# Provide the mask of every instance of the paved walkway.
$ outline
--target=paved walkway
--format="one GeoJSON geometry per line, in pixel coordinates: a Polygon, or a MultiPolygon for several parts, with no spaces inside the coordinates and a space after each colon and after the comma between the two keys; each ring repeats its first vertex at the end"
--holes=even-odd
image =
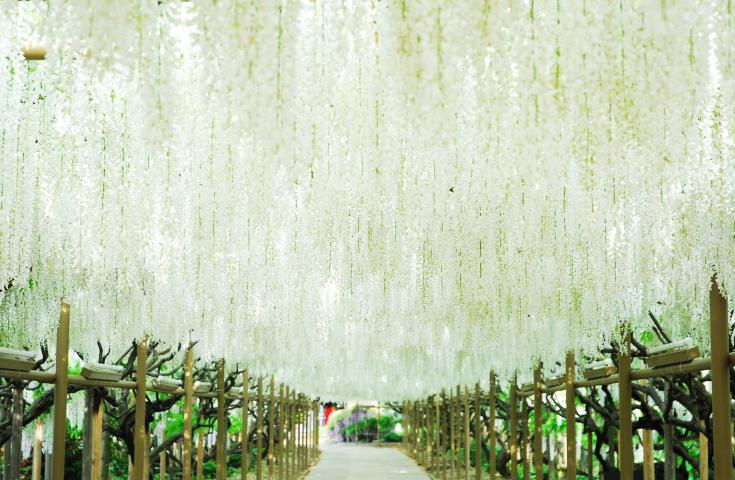
{"type": "Polygon", "coordinates": [[[388,447],[372,447],[374,446],[323,442],[321,446],[322,452],[321,458],[305,479],[310,480],[425,480],[430,479],[413,461],[396,448],[388,447]]]}

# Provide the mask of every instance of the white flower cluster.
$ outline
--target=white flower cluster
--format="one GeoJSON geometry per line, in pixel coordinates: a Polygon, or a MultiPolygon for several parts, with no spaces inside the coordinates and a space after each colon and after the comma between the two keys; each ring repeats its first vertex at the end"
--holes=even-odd
{"type": "Polygon", "coordinates": [[[72,305],[72,347],[96,352],[96,341],[115,346],[146,334],[171,343],[198,339],[197,355],[248,366],[253,373],[268,373],[305,392],[345,398],[404,398],[486,378],[491,368],[502,376],[562,360],[565,351],[592,352],[624,322],[647,329],[647,311],[654,308],[671,331],[706,338],[709,280],[715,271],[724,291],[735,292],[735,171],[733,139],[735,17],[723,1],[615,2],[361,1],[233,1],[173,2],[50,0],[0,3],[0,330],[2,343],[27,344],[52,336],[61,297],[72,305]],[[49,51],[44,61],[25,61],[20,48],[41,45],[49,51]]]}

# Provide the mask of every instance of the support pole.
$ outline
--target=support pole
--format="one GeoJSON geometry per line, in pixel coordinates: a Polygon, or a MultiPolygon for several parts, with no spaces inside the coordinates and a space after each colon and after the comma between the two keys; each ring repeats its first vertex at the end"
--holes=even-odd
{"type": "Polygon", "coordinates": [[[456,444],[456,411],[455,407],[456,403],[450,388],[450,395],[448,408],[450,435],[450,463],[451,479],[456,480],[457,476],[456,471],[456,454],[455,450],[456,444]]]}
{"type": "Polygon", "coordinates": [[[285,480],[285,471],[283,459],[284,445],[283,439],[284,425],[284,385],[280,383],[279,388],[278,410],[277,419],[277,428],[276,428],[278,440],[276,451],[278,468],[278,480],[285,480]]]}
{"type": "Polygon", "coordinates": [[[256,480],[262,480],[262,462],[261,458],[262,454],[263,418],[263,377],[259,375],[257,386],[257,407],[256,430],[256,480]]]}
{"type": "Polygon", "coordinates": [[[291,390],[290,413],[290,464],[291,478],[295,478],[298,474],[297,469],[297,447],[298,449],[296,433],[296,394],[295,390],[291,390]]]}
{"type": "Polygon", "coordinates": [[[576,480],[577,469],[576,448],[576,396],[574,384],[576,375],[575,370],[575,360],[574,353],[570,351],[566,356],[566,376],[565,380],[566,384],[565,390],[566,394],[566,419],[567,423],[566,434],[566,440],[567,480],[576,480]]]}
{"type": "Polygon", "coordinates": [[[54,414],[53,447],[52,459],[53,463],[53,480],[64,480],[64,469],[66,426],[66,414],[68,383],[68,356],[69,338],[70,306],[65,303],[61,304],[60,320],[57,329],[56,360],[56,372],[54,398],[54,414]]]}
{"type": "MultiPolygon", "coordinates": [[[[699,435],[699,459],[700,463],[699,468],[700,479],[709,479],[709,456],[708,452],[709,448],[709,443],[708,438],[705,434],[701,433],[699,435]]],[[[700,425],[703,429],[707,429],[704,420],[700,420],[700,425]]],[[[651,476],[649,480],[653,480],[653,476],[651,476]]]]}
{"type": "Polygon", "coordinates": [[[434,418],[430,402],[427,400],[425,405],[426,417],[426,423],[427,427],[426,432],[427,442],[427,463],[429,469],[433,469],[435,465],[434,458],[435,451],[434,442],[434,418]]]}
{"type": "Polygon", "coordinates": [[[518,448],[517,441],[518,443],[517,392],[517,388],[516,379],[514,378],[510,388],[509,411],[510,409],[510,429],[509,448],[511,459],[511,480],[518,480],[518,448]]]}
{"type": "Polygon", "coordinates": [[[204,452],[203,436],[204,434],[202,429],[198,429],[197,450],[197,480],[204,480],[203,474],[204,452]]]}
{"type": "Polygon", "coordinates": [[[216,448],[216,476],[217,480],[225,480],[227,475],[226,441],[227,439],[227,428],[225,410],[225,362],[222,358],[219,363],[218,369],[217,392],[217,425],[216,448]]]}
{"type": "Polygon", "coordinates": [[[192,480],[192,427],[193,419],[192,415],[193,395],[193,352],[192,347],[190,344],[185,354],[184,375],[184,407],[183,418],[184,422],[183,429],[183,453],[182,468],[183,480],[192,480]]]}
{"type": "Polygon", "coordinates": [[[480,386],[479,382],[475,384],[474,401],[474,408],[475,412],[474,425],[475,451],[474,462],[475,460],[475,480],[481,480],[482,472],[482,450],[481,446],[482,442],[481,420],[480,409],[480,386]]]}
{"type": "Polygon", "coordinates": [[[521,435],[521,454],[523,469],[523,480],[529,480],[530,478],[529,437],[529,431],[528,424],[529,416],[528,405],[526,397],[523,397],[521,401],[521,417],[520,421],[521,435]]]}
{"type": "Polygon", "coordinates": [[[465,480],[469,480],[470,476],[470,467],[471,469],[470,460],[470,427],[469,394],[468,386],[464,386],[464,413],[463,417],[464,425],[463,429],[464,449],[465,480]]]}
{"type": "Polygon", "coordinates": [[[272,374],[270,380],[268,413],[268,449],[267,453],[268,469],[268,480],[274,480],[274,438],[275,430],[274,426],[275,394],[275,384],[274,377],[272,374]]]}
{"type": "Polygon", "coordinates": [[[319,445],[319,416],[320,406],[318,401],[315,401],[314,404],[314,438],[313,442],[314,448],[314,454],[315,458],[320,454],[319,445]]]}
{"type": "Polygon", "coordinates": [[[290,438],[291,426],[290,387],[286,386],[285,395],[285,402],[282,407],[284,416],[284,427],[283,431],[284,437],[284,447],[285,449],[283,458],[285,469],[285,476],[286,480],[291,480],[290,457],[290,450],[291,442],[290,438]]]}
{"type": "Polygon", "coordinates": [[[728,312],[727,301],[720,291],[714,275],[711,282],[710,299],[710,327],[711,349],[712,417],[714,459],[713,464],[715,480],[730,480],[732,473],[732,446],[731,441],[732,429],[730,409],[730,382],[728,312]]]}
{"type": "Polygon", "coordinates": [[[631,334],[629,329],[626,325],[625,337],[619,361],[619,463],[620,475],[622,479],[633,479],[633,448],[632,415],[631,352],[631,334]]]}
{"type": "Polygon", "coordinates": [[[32,480],[41,480],[42,468],[42,458],[43,424],[40,420],[36,420],[33,450],[32,476],[32,480]]]}
{"type": "Polygon", "coordinates": [[[496,377],[494,372],[490,372],[489,385],[489,449],[490,453],[489,466],[490,478],[494,480],[496,475],[496,434],[495,430],[496,410],[496,377]]]}
{"type": "Polygon", "coordinates": [[[166,450],[162,450],[159,455],[160,471],[159,480],[166,480],[167,461],[166,450]]]}
{"type": "Polygon", "coordinates": [[[539,364],[534,371],[534,430],[533,449],[535,476],[539,479],[543,478],[543,459],[542,436],[542,425],[543,421],[542,402],[542,380],[541,367],[539,364]]]}
{"type": "Polygon", "coordinates": [[[100,480],[102,477],[103,453],[104,448],[103,439],[104,403],[103,397],[99,394],[95,394],[93,425],[93,436],[92,441],[93,445],[92,466],[92,480],[100,480]]]}
{"type": "Polygon", "coordinates": [[[145,476],[146,450],[146,387],[147,365],[147,336],[139,341],[137,346],[136,367],[136,386],[135,409],[134,442],[134,480],[144,480],[145,476]]]}
{"type": "Polygon", "coordinates": [[[436,423],[437,447],[439,454],[437,461],[438,466],[441,470],[441,479],[446,480],[446,435],[444,429],[444,424],[442,416],[442,405],[444,396],[444,392],[443,390],[441,396],[435,398],[435,411],[436,423]]]}
{"type": "Polygon", "coordinates": [[[242,423],[241,457],[241,480],[247,480],[247,476],[249,471],[249,408],[249,376],[247,368],[243,373],[242,382],[243,380],[243,392],[242,423]]]}
{"type": "MultiPolygon", "coordinates": [[[[589,480],[593,480],[594,459],[594,455],[593,450],[594,450],[593,441],[593,433],[591,428],[589,428],[587,434],[587,476],[589,480]]],[[[594,421],[592,415],[592,408],[589,406],[587,406],[586,411],[587,420],[590,424],[594,421]]],[[[652,478],[648,480],[653,480],[652,478]]]]}
{"type": "Polygon", "coordinates": [[[10,441],[6,444],[6,448],[10,447],[11,451],[10,458],[10,464],[5,466],[6,472],[6,477],[10,480],[16,480],[20,479],[20,470],[23,457],[22,448],[22,436],[24,408],[23,387],[16,385],[12,387],[11,436],[10,441]]]}

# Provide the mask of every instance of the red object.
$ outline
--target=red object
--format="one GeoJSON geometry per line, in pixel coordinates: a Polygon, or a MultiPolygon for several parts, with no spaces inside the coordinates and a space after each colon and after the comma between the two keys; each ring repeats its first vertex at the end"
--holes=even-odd
{"type": "Polygon", "coordinates": [[[324,414],[324,419],[325,425],[328,424],[329,418],[332,413],[333,413],[334,409],[334,407],[330,405],[330,406],[325,407],[324,414]]]}

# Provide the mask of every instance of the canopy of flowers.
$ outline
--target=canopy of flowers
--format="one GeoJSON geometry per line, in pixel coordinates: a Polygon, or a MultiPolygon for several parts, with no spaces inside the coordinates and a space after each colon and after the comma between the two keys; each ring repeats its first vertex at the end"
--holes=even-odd
{"type": "Polygon", "coordinates": [[[72,305],[72,346],[82,351],[148,334],[171,343],[198,339],[197,355],[246,364],[254,372],[269,372],[305,392],[355,398],[403,398],[486,377],[490,368],[504,375],[563,359],[564,351],[592,352],[624,322],[640,329],[650,308],[658,313],[671,331],[706,338],[710,279],[715,272],[724,292],[735,292],[735,149],[733,145],[735,16],[725,1],[604,2],[464,1],[223,1],[181,2],[51,0],[0,3],[0,327],[2,343],[21,347],[52,337],[61,297],[72,305]],[[21,48],[40,46],[48,50],[44,61],[25,61],[21,48]]]}

